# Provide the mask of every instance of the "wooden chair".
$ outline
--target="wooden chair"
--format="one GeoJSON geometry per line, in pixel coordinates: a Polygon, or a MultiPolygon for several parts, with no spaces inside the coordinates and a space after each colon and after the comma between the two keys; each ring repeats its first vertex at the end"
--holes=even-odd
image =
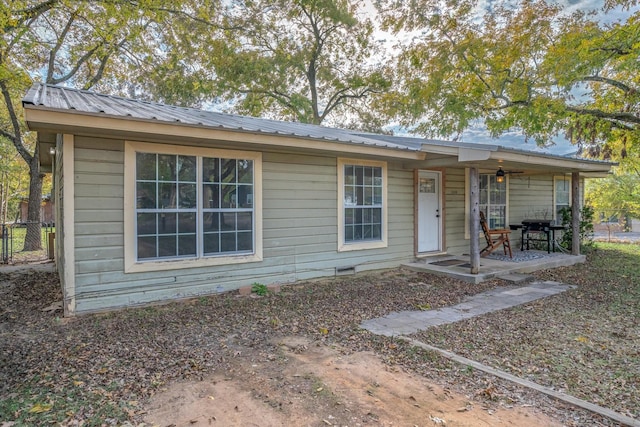
{"type": "Polygon", "coordinates": [[[487,245],[480,253],[481,256],[486,256],[502,245],[505,255],[508,253],[511,259],[512,257],[512,252],[509,237],[511,230],[507,229],[495,229],[493,230],[489,229],[484,212],[480,210],[480,222],[487,244],[487,245]]]}

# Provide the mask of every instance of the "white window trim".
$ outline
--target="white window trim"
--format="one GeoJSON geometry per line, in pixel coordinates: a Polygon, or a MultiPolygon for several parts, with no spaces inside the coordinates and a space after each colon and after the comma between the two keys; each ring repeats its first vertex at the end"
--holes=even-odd
{"type": "Polygon", "coordinates": [[[337,214],[338,224],[338,252],[384,248],[388,247],[388,214],[387,216],[388,205],[387,190],[388,186],[387,163],[380,161],[373,161],[343,158],[337,158],[337,172],[338,198],[337,202],[338,210],[337,214]],[[344,228],[344,212],[345,208],[344,203],[344,166],[347,165],[381,167],[382,171],[383,186],[382,191],[382,240],[349,243],[345,243],[344,228]]]}
{"type": "Polygon", "coordinates": [[[125,273],[133,273],[214,266],[254,262],[263,261],[262,192],[262,153],[246,151],[225,150],[130,141],[125,141],[124,172],[124,269],[125,273]],[[200,156],[204,157],[239,158],[253,160],[254,164],[254,187],[253,191],[254,203],[254,252],[249,254],[182,259],[152,260],[138,261],[136,256],[135,203],[135,174],[136,152],[145,152],[163,154],[200,156]]]}
{"type": "MultiPolygon", "coordinates": [[[[469,177],[470,173],[470,169],[465,167],[465,201],[464,234],[464,238],[469,241],[470,237],[470,202],[469,198],[470,192],[470,181],[469,177]]],[[[509,223],[510,189],[510,179],[508,174],[505,175],[506,193],[505,222],[506,222],[505,227],[508,227],[509,223]]],[[[492,173],[496,173],[488,170],[482,170],[484,171],[479,171],[479,175],[492,173]]],[[[482,232],[480,232],[478,236],[482,236],[482,232]]]]}
{"type": "Polygon", "coordinates": [[[557,217],[556,209],[557,205],[557,193],[556,188],[557,190],[556,183],[561,180],[568,182],[569,202],[569,206],[571,206],[572,196],[572,184],[570,175],[563,175],[559,176],[557,175],[553,177],[553,218],[556,222],[561,219],[557,217]]]}

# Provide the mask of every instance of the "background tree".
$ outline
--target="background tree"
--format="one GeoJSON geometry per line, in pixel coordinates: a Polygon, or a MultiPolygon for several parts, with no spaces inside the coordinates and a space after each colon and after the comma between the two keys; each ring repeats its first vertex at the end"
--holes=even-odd
{"type": "MultiPolygon", "coordinates": [[[[399,57],[397,72],[400,86],[396,94],[385,101],[387,111],[402,118],[403,123],[426,135],[447,137],[459,133],[481,120],[495,137],[515,127],[540,144],[547,144],[560,132],[590,155],[609,158],[624,158],[631,144],[637,144],[640,129],[638,73],[640,65],[637,60],[640,50],[640,13],[634,13],[624,22],[605,25],[598,23],[595,15],[582,13],[566,14],[561,7],[542,1],[522,1],[512,6],[498,6],[489,11],[478,12],[475,2],[449,2],[433,0],[417,0],[412,2],[388,1],[379,3],[388,27],[397,30],[422,31],[399,57]]],[[[620,4],[630,8],[636,1],[614,1],[609,2],[610,8],[620,4]]]]}
{"type": "Polygon", "coordinates": [[[95,88],[108,93],[126,92],[135,86],[127,84],[151,69],[162,58],[163,36],[169,34],[173,22],[191,20],[215,25],[208,18],[215,16],[216,4],[206,1],[182,2],[176,7],[173,1],[163,0],[80,1],[76,0],[14,0],[0,4],[0,24],[2,31],[0,42],[0,90],[3,102],[0,114],[0,136],[11,143],[29,168],[29,196],[26,239],[24,250],[35,250],[41,247],[40,226],[40,208],[43,176],[39,167],[37,145],[33,144],[22,120],[20,101],[33,80],[54,84],[63,84],[86,89],[95,88]]]}
{"type": "Polygon", "coordinates": [[[253,1],[234,1],[226,16],[226,30],[220,33],[208,32],[194,28],[191,36],[179,39],[170,49],[165,66],[157,69],[145,90],[164,100],[186,103],[203,102],[213,94],[218,95],[217,102],[228,102],[232,110],[243,114],[319,124],[329,120],[334,124],[346,124],[351,118],[369,128],[378,128],[380,124],[371,113],[368,104],[372,96],[389,88],[389,82],[378,62],[379,47],[373,40],[374,25],[370,19],[358,9],[359,2],[343,0],[257,0],[253,1]],[[176,94],[186,96],[184,100],[176,99],[176,94]]]}
{"type": "Polygon", "coordinates": [[[607,220],[610,218],[640,218],[640,158],[633,153],[622,161],[620,166],[617,167],[614,174],[604,179],[592,180],[587,181],[585,189],[585,197],[586,203],[594,207],[596,213],[605,215],[603,219],[607,220]]]}

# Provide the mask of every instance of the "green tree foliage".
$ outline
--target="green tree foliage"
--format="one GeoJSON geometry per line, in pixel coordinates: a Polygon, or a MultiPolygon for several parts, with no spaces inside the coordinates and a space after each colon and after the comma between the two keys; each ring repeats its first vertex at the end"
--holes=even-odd
{"type": "Polygon", "coordinates": [[[129,91],[134,87],[121,82],[130,82],[149,71],[162,57],[165,36],[170,36],[174,21],[180,23],[179,28],[185,28],[184,21],[191,21],[217,26],[207,19],[214,14],[216,4],[208,1],[174,2],[167,0],[42,0],[14,0],[0,3],[0,26],[2,33],[0,40],[0,90],[3,102],[0,111],[0,138],[11,143],[29,168],[29,199],[27,236],[24,250],[40,249],[40,207],[43,177],[38,162],[39,152],[22,120],[20,101],[33,80],[54,84],[65,84],[86,89],[95,88],[111,93],[129,91]]]}
{"type": "Polygon", "coordinates": [[[320,124],[329,118],[334,123],[344,124],[352,117],[374,129],[379,126],[368,104],[373,95],[383,92],[389,87],[389,82],[375,56],[379,51],[373,39],[374,26],[370,19],[358,10],[359,3],[351,0],[239,0],[231,2],[225,14],[223,31],[205,33],[197,27],[193,27],[192,36],[175,40],[168,53],[166,66],[158,69],[149,81],[148,90],[162,98],[177,102],[176,95],[186,95],[183,103],[202,102],[213,94],[219,96],[216,101],[228,101],[235,111],[243,114],[292,120],[307,123],[320,124]]]}
{"type": "MultiPolygon", "coordinates": [[[[396,94],[386,100],[386,109],[425,135],[446,136],[459,133],[481,119],[495,137],[510,129],[518,128],[539,144],[548,144],[554,136],[562,132],[590,155],[605,158],[623,158],[631,146],[637,143],[640,130],[640,63],[636,60],[640,54],[640,12],[632,13],[626,21],[607,25],[599,24],[594,15],[583,13],[567,14],[561,7],[542,0],[523,0],[513,7],[499,6],[488,12],[479,14],[473,1],[453,2],[433,0],[417,0],[409,2],[380,0],[387,26],[398,31],[421,31],[401,54],[397,68],[400,87],[396,94]]],[[[633,7],[636,1],[610,0],[606,7],[633,7]]]]}
{"type": "Polygon", "coordinates": [[[627,217],[640,218],[640,157],[631,155],[622,161],[620,166],[616,169],[614,174],[604,179],[594,180],[587,181],[585,189],[585,202],[594,207],[596,211],[605,213],[607,217],[627,217]]]}

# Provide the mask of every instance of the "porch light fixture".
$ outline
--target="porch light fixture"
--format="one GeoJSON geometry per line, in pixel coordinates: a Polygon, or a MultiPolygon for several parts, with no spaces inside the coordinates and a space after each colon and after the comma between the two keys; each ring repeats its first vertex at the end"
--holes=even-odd
{"type": "Polygon", "coordinates": [[[504,182],[505,177],[505,173],[502,169],[502,167],[499,167],[498,171],[496,173],[496,180],[499,184],[500,183],[504,182]]]}
{"type": "Polygon", "coordinates": [[[55,155],[56,151],[56,150],[55,146],[51,146],[49,149],[49,154],[51,155],[55,155]]]}

